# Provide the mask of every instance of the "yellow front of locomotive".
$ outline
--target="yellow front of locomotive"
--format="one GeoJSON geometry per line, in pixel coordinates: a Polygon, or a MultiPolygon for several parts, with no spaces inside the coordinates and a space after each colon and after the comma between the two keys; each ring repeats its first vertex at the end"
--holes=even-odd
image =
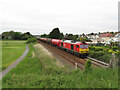
{"type": "Polygon", "coordinates": [[[88,44],[82,44],[81,46],[80,44],[79,53],[79,54],[88,56],[89,52],[89,49],[88,44]]]}

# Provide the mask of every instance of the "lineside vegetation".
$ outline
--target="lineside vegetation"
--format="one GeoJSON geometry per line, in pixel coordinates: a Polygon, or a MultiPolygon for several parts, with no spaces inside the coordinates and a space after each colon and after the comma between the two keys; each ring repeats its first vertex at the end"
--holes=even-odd
{"type": "Polygon", "coordinates": [[[28,54],[24,59],[24,60],[19,63],[17,67],[12,70],[4,77],[2,81],[3,83],[3,88],[118,88],[118,73],[117,68],[112,69],[104,68],[100,68],[92,69],[92,72],[88,73],[83,73],[84,71],[79,70],[81,69],[71,70],[69,68],[61,66],[57,64],[57,60],[49,53],[45,50],[39,46],[35,46],[39,54],[38,55],[32,45],[31,43],[29,46],[30,50],[28,54]]]}

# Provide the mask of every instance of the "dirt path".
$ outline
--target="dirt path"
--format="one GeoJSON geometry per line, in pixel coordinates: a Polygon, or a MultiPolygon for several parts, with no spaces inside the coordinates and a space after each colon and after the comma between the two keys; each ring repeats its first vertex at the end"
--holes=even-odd
{"type": "Polygon", "coordinates": [[[29,51],[29,47],[27,45],[26,47],[26,51],[13,63],[7,68],[3,71],[1,72],[0,73],[0,78],[1,80],[3,76],[4,77],[12,68],[16,67],[19,62],[22,61],[29,51]]]}

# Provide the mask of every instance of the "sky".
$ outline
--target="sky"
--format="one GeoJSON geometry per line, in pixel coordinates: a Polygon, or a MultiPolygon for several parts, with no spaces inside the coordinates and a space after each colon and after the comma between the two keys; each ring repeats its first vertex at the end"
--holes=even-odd
{"type": "Polygon", "coordinates": [[[101,32],[114,31],[118,31],[118,1],[120,0],[0,0],[0,34],[3,32],[12,30],[20,32],[29,32],[35,35],[38,35],[46,33],[47,34],[52,31],[52,29],[56,28],[57,27],[61,30],[59,31],[64,33],[80,34],[85,33],[87,34],[93,32],[101,32]]]}

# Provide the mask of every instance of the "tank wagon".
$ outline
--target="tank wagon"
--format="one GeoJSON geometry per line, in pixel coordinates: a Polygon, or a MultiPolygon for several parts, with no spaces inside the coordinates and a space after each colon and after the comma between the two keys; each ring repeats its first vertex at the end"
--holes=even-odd
{"type": "Polygon", "coordinates": [[[57,39],[43,38],[38,39],[40,40],[51,45],[59,48],[65,51],[80,57],[87,57],[89,53],[89,48],[87,43],[83,42],[78,42],[77,40],[77,42],[70,40],[61,40],[57,39]]]}
{"type": "Polygon", "coordinates": [[[52,45],[55,46],[60,47],[60,41],[62,40],[56,39],[52,39],[52,45]]]}

